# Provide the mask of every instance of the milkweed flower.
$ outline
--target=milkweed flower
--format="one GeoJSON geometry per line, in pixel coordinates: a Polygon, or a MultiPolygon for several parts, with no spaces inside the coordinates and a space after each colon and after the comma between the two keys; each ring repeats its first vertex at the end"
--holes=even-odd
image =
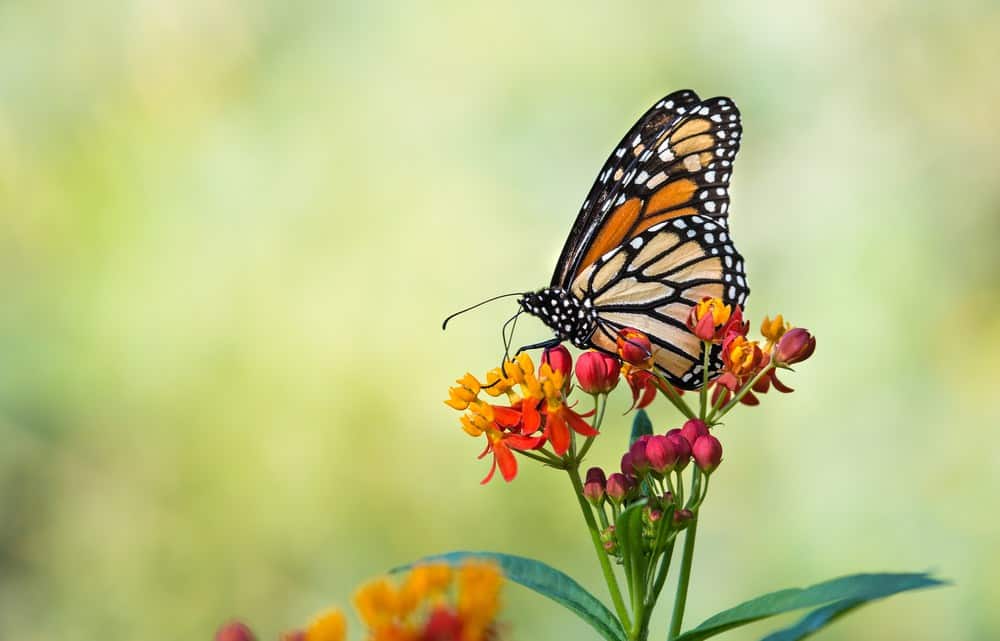
{"type": "Polygon", "coordinates": [[[806,360],[813,354],[816,344],[816,339],[807,330],[800,328],[791,328],[779,340],[773,353],[773,359],[776,366],[785,367],[806,360]]]}
{"type": "Polygon", "coordinates": [[[765,351],[770,351],[773,347],[791,327],[789,323],[784,320],[781,314],[777,314],[773,320],[766,315],[762,322],[760,330],[762,335],[766,341],[765,351]]]}
{"type": "Polygon", "coordinates": [[[692,332],[702,340],[712,342],[721,340],[724,336],[724,330],[728,323],[732,314],[732,308],[720,299],[711,297],[703,297],[701,301],[693,305],[688,313],[687,326],[692,332]]]}
{"type": "Polygon", "coordinates": [[[726,370],[742,381],[755,375],[764,365],[766,361],[765,356],[757,341],[751,341],[738,334],[730,334],[723,343],[722,352],[722,359],[726,370]]]}
{"type": "Polygon", "coordinates": [[[598,433],[585,419],[593,413],[578,413],[567,400],[572,369],[568,350],[564,355],[554,349],[547,352],[550,362],[543,362],[537,369],[527,352],[504,362],[501,367],[487,372],[485,385],[469,373],[457,381],[458,385],[449,389],[449,398],[444,402],[448,406],[465,412],[459,419],[463,430],[472,437],[485,437],[486,445],[479,458],[493,455],[491,469],[481,483],[490,482],[498,469],[508,483],[516,477],[518,467],[515,452],[538,449],[550,443],[555,455],[562,456],[569,452],[573,432],[586,437],[595,437],[598,433]],[[496,399],[506,398],[506,403],[479,399],[482,392],[496,399]]]}
{"type": "Polygon", "coordinates": [[[582,353],[577,360],[575,371],[578,384],[581,390],[589,394],[607,394],[617,386],[621,370],[621,365],[618,359],[598,351],[592,350],[582,353]]]}
{"type": "Polygon", "coordinates": [[[616,341],[618,353],[624,362],[637,367],[648,368],[652,366],[652,346],[647,335],[634,328],[623,328],[618,333],[616,341]]]}
{"type": "Polygon", "coordinates": [[[692,447],[692,454],[697,465],[702,472],[706,474],[711,474],[719,465],[722,459],[722,447],[721,443],[718,439],[711,435],[706,434],[698,438],[692,447]]]}
{"type": "Polygon", "coordinates": [[[542,354],[542,363],[549,366],[552,370],[561,374],[567,382],[572,369],[573,359],[568,349],[561,345],[555,347],[545,349],[542,354]]]}
{"type": "MultiPolygon", "coordinates": [[[[497,636],[503,574],[490,562],[468,560],[455,571],[448,564],[434,563],[415,566],[401,583],[385,578],[376,579],[361,586],[355,593],[353,601],[358,615],[366,629],[365,638],[369,641],[493,641],[497,636]]],[[[346,620],[340,609],[330,609],[316,617],[303,629],[289,631],[282,636],[283,641],[345,641],[347,634],[346,620]]],[[[220,629],[215,641],[253,641],[252,632],[243,624],[234,622],[220,629]]]]}
{"type": "Polygon", "coordinates": [[[215,641],[255,641],[256,639],[251,629],[245,624],[239,621],[232,621],[220,627],[215,636],[215,641]]]}

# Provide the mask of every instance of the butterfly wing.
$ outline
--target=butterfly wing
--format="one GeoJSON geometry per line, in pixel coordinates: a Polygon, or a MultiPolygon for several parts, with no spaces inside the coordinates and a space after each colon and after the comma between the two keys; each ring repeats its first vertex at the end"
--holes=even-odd
{"type": "MultiPolygon", "coordinates": [[[[591,301],[597,314],[598,326],[591,338],[592,346],[614,355],[617,331],[625,327],[633,327],[645,333],[657,348],[654,354],[655,363],[673,384],[684,389],[700,388],[702,364],[700,340],[684,325],[690,306],[706,296],[721,299],[728,304],[743,304],[749,292],[742,258],[731,241],[725,222],[695,214],[658,222],[585,268],[572,282],[570,291],[579,299],[591,301]]],[[[713,376],[721,364],[716,346],[711,361],[713,376]]]]}
{"type": "Polygon", "coordinates": [[[719,97],[701,101],[693,91],[683,90],[665,96],[640,118],[611,154],[602,168],[579,213],[559,259],[552,281],[553,286],[569,288],[578,275],[602,256],[661,222],[677,217],[698,214],[711,218],[724,219],[728,213],[729,199],[728,188],[732,165],[742,132],[738,109],[730,99],[719,97]]]}

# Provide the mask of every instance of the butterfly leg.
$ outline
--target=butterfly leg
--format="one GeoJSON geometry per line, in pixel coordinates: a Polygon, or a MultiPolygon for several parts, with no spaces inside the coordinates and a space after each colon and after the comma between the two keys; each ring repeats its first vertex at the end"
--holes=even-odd
{"type": "Polygon", "coordinates": [[[524,351],[533,349],[544,348],[542,349],[556,347],[563,341],[557,337],[553,337],[553,338],[537,343],[520,347],[516,352],[515,356],[524,351]]]}

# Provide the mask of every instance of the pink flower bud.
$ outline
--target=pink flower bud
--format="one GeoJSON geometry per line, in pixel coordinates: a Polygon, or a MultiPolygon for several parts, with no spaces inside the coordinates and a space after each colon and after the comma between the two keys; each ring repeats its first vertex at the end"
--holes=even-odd
{"type": "Polygon", "coordinates": [[[792,328],[783,334],[773,353],[773,362],[779,366],[786,366],[806,360],[813,354],[816,344],[816,339],[806,330],[802,328],[792,328]]]}
{"type": "Polygon", "coordinates": [[[232,621],[219,628],[215,636],[215,641],[255,641],[255,637],[250,628],[240,621],[232,621]]]}
{"type": "Polygon", "coordinates": [[[686,509],[682,509],[674,512],[673,517],[673,521],[675,525],[681,525],[686,523],[692,518],[693,514],[690,510],[686,509]]]}
{"type": "Polygon", "coordinates": [[[616,387],[619,379],[621,366],[618,359],[598,351],[589,351],[580,355],[577,361],[575,371],[580,389],[589,394],[597,394],[608,393],[616,387]]]}
{"type": "Polygon", "coordinates": [[[634,469],[630,452],[626,452],[621,459],[620,468],[622,474],[628,477],[633,477],[636,473],[634,469]]]}
{"type": "Polygon", "coordinates": [[[644,435],[634,442],[630,448],[629,453],[631,460],[632,467],[636,476],[640,476],[646,473],[650,468],[650,462],[646,453],[646,448],[647,442],[651,439],[650,435],[644,435]]]}
{"type": "Polygon", "coordinates": [[[653,524],[657,522],[662,518],[663,514],[662,510],[655,508],[651,508],[647,506],[645,509],[644,514],[645,519],[648,523],[653,524]]]}
{"type": "Polygon", "coordinates": [[[669,472],[673,469],[677,459],[677,452],[669,437],[658,435],[652,437],[646,442],[645,451],[645,455],[653,471],[661,475],[669,472]]]}
{"type": "Polygon", "coordinates": [[[584,496],[592,505],[597,506],[604,500],[605,492],[606,480],[604,471],[598,467],[593,467],[588,470],[585,483],[583,489],[584,496]]]}
{"type": "Polygon", "coordinates": [[[693,444],[700,436],[705,435],[709,433],[706,424],[699,419],[690,419],[684,423],[684,424],[680,430],[681,435],[683,435],[689,444],[693,444]]]}
{"type": "Polygon", "coordinates": [[[722,459],[722,447],[720,441],[712,435],[703,435],[697,439],[692,449],[693,456],[698,467],[706,474],[711,474],[718,466],[722,459]]]}
{"type": "Polygon", "coordinates": [[[617,347],[618,353],[622,360],[632,365],[641,366],[649,366],[652,356],[652,347],[649,338],[643,333],[633,328],[624,328],[619,331],[617,338],[617,347]]]}
{"type": "Polygon", "coordinates": [[[558,372],[567,377],[572,370],[572,357],[568,349],[561,345],[544,350],[542,356],[542,363],[547,364],[554,372],[558,372]]]}
{"type": "Polygon", "coordinates": [[[675,469],[678,471],[683,471],[689,462],[692,450],[689,441],[683,435],[680,429],[674,429],[667,432],[666,436],[671,442],[675,449],[676,457],[675,469]]]}
{"type": "Polygon", "coordinates": [[[620,503],[628,493],[629,487],[629,483],[626,477],[622,474],[618,473],[614,473],[607,479],[606,494],[616,504],[620,503]]]}

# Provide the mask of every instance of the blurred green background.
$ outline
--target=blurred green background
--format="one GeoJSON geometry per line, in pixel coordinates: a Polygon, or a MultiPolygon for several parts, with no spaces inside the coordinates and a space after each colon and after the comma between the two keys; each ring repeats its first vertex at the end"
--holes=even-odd
{"type": "MultiPolygon", "coordinates": [[[[478,485],[488,466],[442,400],[454,377],[497,364],[500,323],[515,307],[507,300],[439,330],[443,315],[492,294],[545,285],[575,213],[606,154],[638,115],[667,91],[685,87],[738,100],[746,132],[733,186],[733,231],[752,275],[751,317],[778,312],[819,335],[817,355],[786,380],[798,390],[736,414],[721,433],[727,455],[704,513],[688,617],[690,623],[760,592],[864,570],[934,570],[956,586],[901,597],[860,611],[825,633],[824,639],[986,639],[1000,635],[996,590],[1000,575],[1000,437],[995,379],[1000,351],[998,312],[1000,9],[995,2],[664,2],[362,3],[143,2],[0,2],[0,639],[204,640],[228,616],[245,617],[268,639],[333,603],[346,604],[357,582],[416,556],[457,548],[488,548],[542,557],[605,596],[568,484],[560,474],[526,465],[514,484],[478,485]]],[[[511,587],[505,616],[519,639],[591,638],[593,634],[556,605],[511,587]]],[[[594,462],[612,465],[623,447],[626,419],[617,420],[594,449],[594,462]]],[[[547,337],[540,322],[521,323],[520,344],[547,337]]],[[[661,406],[653,412],[659,430],[674,426],[677,417],[661,406]]],[[[770,627],[760,623],[726,638],[755,640],[770,627]]]]}

